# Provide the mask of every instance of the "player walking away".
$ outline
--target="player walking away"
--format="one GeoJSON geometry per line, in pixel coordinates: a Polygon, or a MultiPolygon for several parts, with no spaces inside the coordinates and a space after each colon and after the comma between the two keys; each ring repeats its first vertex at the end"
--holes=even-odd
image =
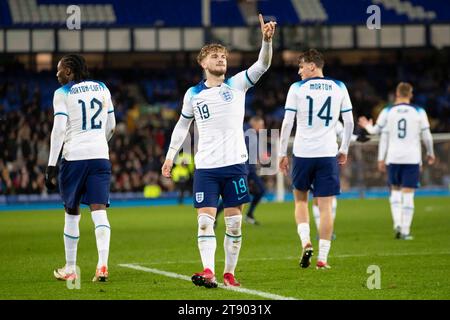
{"type": "Polygon", "coordinates": [[[242,204],[249,202],[247,182],[247,172],[245,163],[248,157],[242,128],[245,110],[245,94],[269,68],[272,56],[272,38],[275,31],[275,22],[264,23],[263,18],[259,15],[263,40],[258,59],[249,69],[241,72],[230,78],[224,79],[227,68],[227,49],[219,44],[210,44],[203,47],[196,59],[205,72],[206,79],[188,90],[185,94],[181,116],[173,131],[170,146],[161,172],[164,176],[169,177],[175,156],[187,135],[191,122],[195,119],[199,133],[198,150],[195,156],[194,190],[194,205],[198,213],[198,246],[204,270],[191,276],[195,285],[210,288],[218,287],[215,276],[215,261],[216,239],[213,228],[219,196],[224,200],[224,212],[226,229],[224,242],[225,256],[224,285],[239,286],[234,274],[241,246],[242,204]]]}
{"type": "Polygon", "coordinates": [[[386,172],[386,164],[388,175],[388,183],[391,189],[390,202],[394,230],[396,239],[413,240],[410,232],[414,211],[414,190],[419,187],[421,158],[421,137],[426,147],[427,155],[427,164],[432,165],[435,161],[433,142],[427,115],[424,109],[410,104],[413,94],[413,87],[410,83],[400,82],[396,89],[396,99],[393,106],[383,109],[378,118],[375,126],[372,125],[372,121],[364,117],[359,118],[359,125],[364,128],[371,134],[381,134],[379,146],[378,161],[378,167],[381,172],[386,172]]]}
{"type": "Polygon", "coordinates": [[[310,189],[317,198],[320,212],[319,251],[317,269],[329,268],[327,261],[328,254],[331,246],[331,239],[333,230],[332,203],[333,196],[340,194],[339,165],[344,165],[347,160],[347,156],[353,129],[352,105],[345,85],[340,81],[329,78],[323,76],[324,59],[321,53],[314,49],[310,49],[299,56],[299,74],[303,80],[291,85],[286,99],[285,114],[281,131],[279,169],[287,176],[289,168],[289,161],[287,155],[288,142],[296,116],[297,126],[293,149],[293,166],[292,177],[294,189],[295,209],[295,217],[298,231],[303,249],[300,265],[304,269],[310,265],[313,249],[310,238],[310,231],[308,205],[308,193],[310,189]],[[344,125],[343,138],[338,152],[335,125],[342,114],[344,125]]]}
{"type": "MultiPolygon", "coordinates": [[[[252,197],[251,202],[246,214],[245,221],[250,224],[256,225],[260,225],[259,221],[256,220],[254,216],[254,211],[264,195],[266,191],[264,183],[257,173],[256,165],[253,160],[251,164],[248,159],[246,163],[248,171],[248,175],[247,179],[250,186],[249,190],[252,197]]],[[[259,116],[253,116],[248,123],[244,123],[244,134],[248,129],[253,129],[257,135],[260,129],[261,130],[265,128],[264,119],[259,116]]],[[[256,157],[258,148],[258,139],[256,134],[256,139],[251,139],[250,137],[246,137],[246,146],[248,153],[256,153],[254,157],[256,161],[256,157]]],[[[217,225],[217,220],[219,215],[223,210],[224,206],[221,200],[217,209],[215,224],[214,222],[214,229],[217,225]]]]}
{"type": "MultiPolygon", "coordinates": [[[[319,231],[320,221],[320,212],[317,198],[313,198],[312,208],[314,220],[316,225],[317,231],[319,231]]],[[[363,129],[358,135],[352,134],[351,142],[358,141],[364,143],[370,140],[370,137],[368,137],[366,132],[363,129]]],[[[344,129],[343,125],[339,120],[335,126],[337,136],[341,142],[343,138],[344,129]]],[[[337,200],[336,196],[333,196],[332,201],[332,213],[333,225],[334,227],[334,223],[336,216],[337,204],[337,200]]],[[[336,240],[336,234],[333,228],[332,240],[336,240]]],[[[316,237],[319,239],[319,236],[316,237]]]]}
{"type": "Polygon", "coordinates": [[[107,217],[106,208],[109,204],[109,193],[111,170],[107,143],[112,136],[115,128],[114,110],[109,90],[101,81],[87,80],[88,72],[85,60],[81,55],[71,54],[63,57],[59,62],[57,68],[57,78],[62,87],[55,91],[53,103],[54,107],[54,121],[51,138],[49,161],[45,176],[46,185],[48,189],[55,189],[57,172],[56,167],[61,148],[63,148],[59,174],[59,187],[65,210],[64,240],[66,260],[66,265],[62,268],[54,270],[54,276],[59,280],[73,280],[77,278],[76,267],[77,246],[80,234],[79,229],[80,213],[79,208],[80,202],[89,205],[94,224],[99,259],[93,281],[106,281],[108,277],[108,261],[110,237],[110,225],[107,217]]]}

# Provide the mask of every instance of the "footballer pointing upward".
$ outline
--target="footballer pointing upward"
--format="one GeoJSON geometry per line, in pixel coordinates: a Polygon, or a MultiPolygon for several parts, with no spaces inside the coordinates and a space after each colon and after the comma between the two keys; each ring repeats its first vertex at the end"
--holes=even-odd
{"type": "Polygon", "coordinates": [[[275,22],[264,23],[263,17],[259,14],[259,18],[263,40],[258,59],[251,67],[230,78],[226,78],[228,49],[219,44],[210,44],[203,47],[197,57],[197,61],[202,68],[206,78],[196,85],[188,89],[184,97],[181,116],[173,131],[170,146],[161,172],[165,176],[169,178],[174,159],[187,135],[191,122],[195,119],[199,134],[198,150],[195,156],[194,191],[194,205],[198,213],[198,246],[204,270],[193,275],[192,280],[195,285],[210,288],[218,287],[215,276],[215,258],[216,242],[214,224],[219,196],[224,200],[224,216],[226,228],[224,243],[225,255],[224,285],[239,286],[234,274],[241,246],[241,229],[243,204],[249,202],[246,162],[248,158],[242,126],[245,112],[245,95],[248,89],[252,87],[269,68],[272,56],[272,39],[276,26],[275,22]]]}

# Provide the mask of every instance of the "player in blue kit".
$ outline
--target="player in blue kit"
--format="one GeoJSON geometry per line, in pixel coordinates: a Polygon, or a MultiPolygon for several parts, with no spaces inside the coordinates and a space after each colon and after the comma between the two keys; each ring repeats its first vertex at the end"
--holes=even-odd
{"type": "Polygon", "coordinates": [[[294,188],[295,214],[297,229],[303,248],[300,265],[303,269],[309,266],[313,253],[313,249],[310,238],[310,231],[308,205],[308,193],[310,189],[317,199],[320,212],[319,241],[319,251],[318,260],[316,265],[317,269],[326,269],[330,268],[327,260],[330,248],[333,229],[332,206],[333,196],[340,194],[339,165],[344,165],[347,160],[347,156],[354,125],[352,111],[352,106],[346,86],[340,81],[323,76],[324,59],[321,53],[314,49],[310,49],[299,56],[299,74],[303,80],[291,85],[286,99],[285,116],[282,125],[280,141],[279,168],[287,176],[289,168],[289,161],[287,155],[288,140],[296,117],[297,127],[293,149],[293,164],[292,179],[294,188]],[[338,149],[335,127],[340,115],[343,119],[344,129],[341,145],[338,149]]]}
{"type": "Polygon", "coordinates": [[[85,60],[81,55],[71,54],[63,57],[59,62],[57,68],[57,78],[62,87],[55,91],[53,100],[54,114],[54,120],[51,138],[49,161],[45,176],[46,185],[48,189],[55,189],[57,184],[57,161],[62,148],[62,157],[59,173],[59,188],[65,209],[64,243],[65,247],[66,263],[64,267],[54,270],[54,277],[59,280],[75,280],[78,276],[76,272],[76,265],[77,247],[79,238],[80,202],[89,205],[94,224],[98,253],[98,263],[93,281],[106,281],[108,277],[108,262],[110,238],[110,225],[107,217],[106,208],[109,204],[109,190],[111,174],[111,165],[109,158],[108,141],[112,137],[115,127],[114,110],[109,90],[104,83],[88,79],[88,71],[85,60]]]}
{"type": "Polygon", "coordinates": [[[230,78],[225,78],[227,67],[227,49],[219,44],[209,44],[202,48],[197,59],[207,78],[197,85],[188,89],[184,97],[181,116],[174,129],[169,148],[162,170],[163,176],[170,177],[174,159],[187,135],[191,123],[195,119],[199,134],[198,149],[194,160],[196,168],[194,175],[194,205],[198,214],[198,246],[204,270],[193,275],[192,280],[195,285],[216,288],[215,263],[216,239],[214,229],[214,224],[219,196],[223,198],[226,229],[224,243],[225,255],[224,284],[230,286],[240,286],[234,275],[241,246],[242,204],[249,202],[246,162],[248,158],[243,131],[243,123],[245,111],[245,92],[254,85],[270,66],[272,55],[272,40],[275,30],[276,22],[264,23],[263,17],[259,15],[263,40],[258,59],[251,67],[230,78]]]}

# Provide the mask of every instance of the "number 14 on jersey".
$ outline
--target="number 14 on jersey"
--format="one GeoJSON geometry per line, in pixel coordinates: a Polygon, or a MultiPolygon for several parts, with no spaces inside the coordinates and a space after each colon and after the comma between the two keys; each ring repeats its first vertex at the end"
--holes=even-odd
{"type": "MultiPolygon", "coordinates": [[[[317,117],[324,121],[325,121],[325,126],[328,126],[330,121],[332,120],[332,118],[330,114],[331,110],[331,96],[328,96],[326,100],[317,114],[317,117]]],[[[313,105],[314,101],[312,97],[310,96],[306,96],[306,97],[309,101],[308,123],[309,126],[312,126],[313,122],[313,105]]]]}

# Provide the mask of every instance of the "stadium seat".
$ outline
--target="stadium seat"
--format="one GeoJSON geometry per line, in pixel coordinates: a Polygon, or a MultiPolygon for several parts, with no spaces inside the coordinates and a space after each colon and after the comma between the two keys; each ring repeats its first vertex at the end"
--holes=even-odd
{"type": "Polygon", "coordinates": [[[47,5],[40,5],[39,8],[41,20],[42,23],[48,23],[50,22],[50,18],[49,9],[47,5]]]}
{"type": "Polygon", "coordinates": [[[327,15],[323,6],[320,0],[292,0],[292,3],[301,21],[308,22],[320,21],[324,21],[327,19],[327,15]]]}
{"type": "MultiPolygon", "coordinates": [[[[61,0],[60,3],[40,4],[35,0],[8,0],[9,14],[11,17],[12,24],[16,24],[51,25],[65,23],[67,16],[67,6],[74,4],[69,1],[61,0]]],[[[116,23],[117,19],[114,10],[114,6],[111,4],[99,4],[94,0],[92,0],[92,3],[86,2],[79,5],[82,13],[82,23],[89,25],[107,24],[116,23]]],[[[140,12],[142,8],[138,8],[140,12]]],[[[4,23],[0,20],[0,24],[4,23]]],[[[129,19],[132,21],[135,19],[129,19]]]]}
{"type": "Polygon", "coordinates": [[[106,10],[105,6],[99,5],[95,5],[94,8],[95,13],[96,17],[96,21],[93,22],[102,23],[107,23],[106,10]]]}
{"type": "Polygon", "coordinates": [[[416,20],[423,20],[427,19],[431,20],[436,18],[436,14],[433,10],[428,11],[424,9],[423,5],[416,5],[411,2],[407,0],[403,1],[399,0],[375,0],[374,3],[383,5],[384,8],[388,10],[394,10],[396,14],[401,15],[407,15],[408,19],[413,21],[416,20]]]}
{"type": "Polygon", "coordinates": [[[48,6],[48,10],[50,18],[50,22],[54,24],[55,23],[57,23],[58,19],[58,15],[57,8],[54,6],[48,6]]]}
{"type": "Polygon", "coordinates": [[[60,4],[59,6],[58,4],[58,23],[65,23],[67,18],[67,6],[65,5],[60,4]]]}
{"type": "MultiPolygon", "coordinates": [[[[370,4],[379,5],[383,11],[383,23],[395,24],[429,20],[436,22],[448,23],[450,19],[450,11],[445,9],[438,1],[416,0],[376,0],[354,1],[350,7],[347,0],[282,0],[248,1],[222,0],[220,1],[211,1],[211,25],[216,27],[225,26],[231,27],[251,25],[257,24],[257,12],[263,12],[267,19],[276,20],[280,25],[290,25],[300,23],[353,24],[361,24],[361,13],[364,13],[370,4]]],[[[140,0],[133,1],[133,6],[129,6],[126,1],[116,0],[80,0],[79,5],[82,9],[82,24],[89,26],[113,25],[117,27],[151,25],[159,24],[168,27],[198,27],[202,25],[202,1],[190,1],[174,0],[169,2],[159,1],[152,3],[151,10],[148,10],[148,1],[140,0]]],[[[25,0],[9,0],[2,7],[0,21],[0,25],[7,27],[17,24],[23,24],[48,26],[64,23],[67,16],[66,8],[74,3],[70,0],[53,0],[49,1],[25,0]]]]}
{"type": "Polygon", "coordinates": [[[254,25],[258,23],[258,19],[256,19],[257,15],[258,15],[257,2],[249,1],[240,1],[239,3],[238,1],[238,6],[242,16],[243,16],[246,21],[247,25],[254,25]]]}
{"type": "Polygon", "coordinates": [[[105,6],[105,14],[106,22],[109,23],[116,23],[116,16],[114,12],[113,6],[110,4],[106,5],[105,6]]]}

